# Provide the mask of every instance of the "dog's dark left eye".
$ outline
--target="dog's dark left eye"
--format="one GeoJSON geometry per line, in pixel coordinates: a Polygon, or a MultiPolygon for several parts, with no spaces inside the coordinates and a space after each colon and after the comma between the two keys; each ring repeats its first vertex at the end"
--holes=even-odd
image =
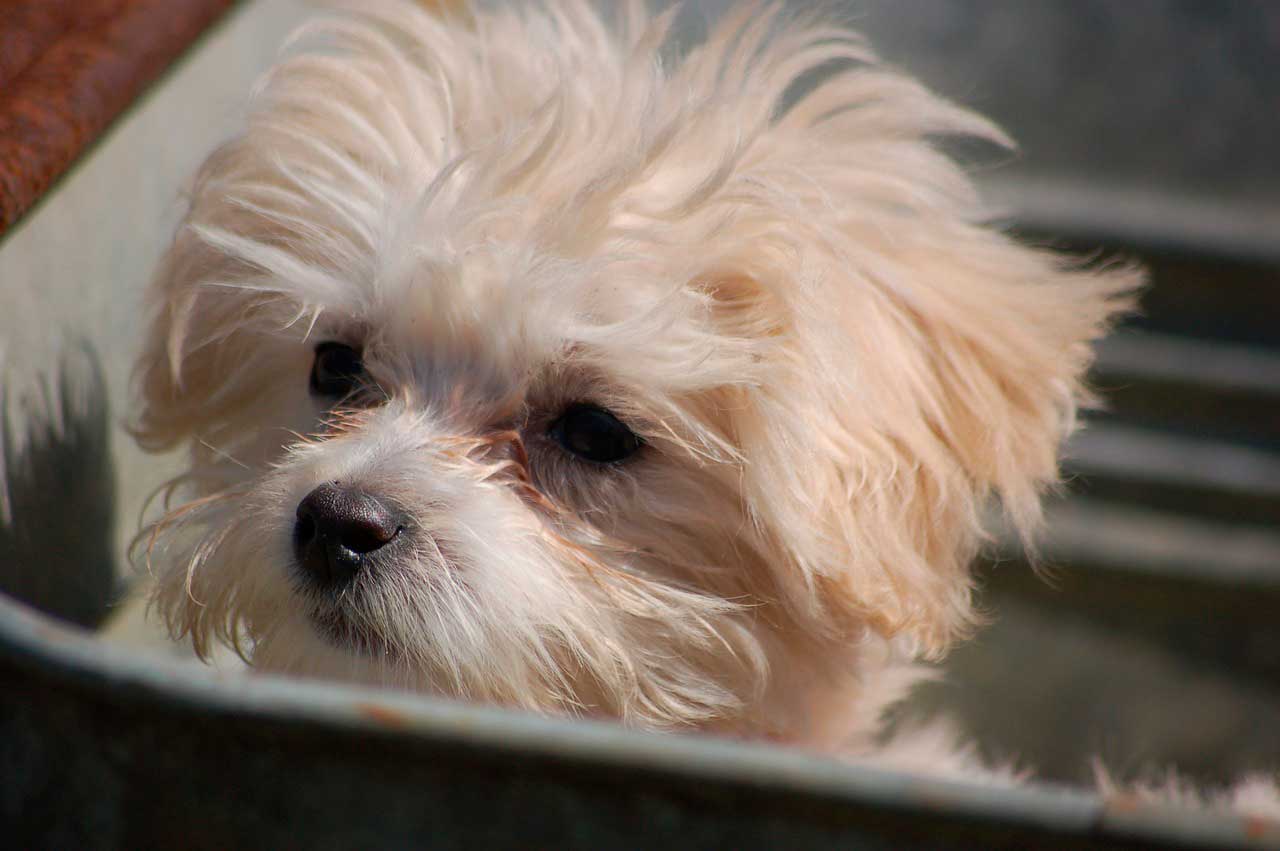
{"type": "Polygon", "coordinates": [[[640,445],[639,439],[631,430],[608,411],[594,406],[579,403],[570,406],[550,428],[548,434],[567,451],[583,459],[598,463],[605,463],[621,461],[635,453],[640,445]]]}
{"type": "Polygon", "coordinates": [[[350,346],[334,342],[325,342],[317,346],[310,378],[310,386],[312,394],[333,399],[341,399],[351,395],[361,387],[365,374],[360,352],[350,346]]]}

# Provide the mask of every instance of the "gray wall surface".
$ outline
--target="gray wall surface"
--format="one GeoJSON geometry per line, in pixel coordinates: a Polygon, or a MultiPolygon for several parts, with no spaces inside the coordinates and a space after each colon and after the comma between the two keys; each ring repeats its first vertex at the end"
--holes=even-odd
{"type": "Polygon", "coordinates": [[[307,14],[307,5],[297,0],[256,0],[232,13],[106,135],[100,144],[0,244],[0,376],[11,399],[29,394],[38,373],[47,374],[67,339],[85,338],[98,350],[104,364],[114,425],[112,438],[120,484],[118,554],[137,528],[136,519],[148,492],[165,480],[174,462],[143,455],[121,427],[128,412],[128,375],[144,325],[142,291],[181,211],[180,188],[210,150],[236,128],[244,98],[256,77],[270,64],[285,36],[307,14]]]}

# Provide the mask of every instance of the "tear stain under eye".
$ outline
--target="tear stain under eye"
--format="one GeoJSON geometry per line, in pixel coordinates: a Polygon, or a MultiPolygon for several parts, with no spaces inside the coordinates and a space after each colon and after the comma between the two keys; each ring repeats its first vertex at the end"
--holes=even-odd
{"type": "Polygon", "coordinates": [[[324,428],[323,432],[309,436],[308,442],[320,442],[329,438],[352,435],[365,428],[372,417],[372,413],[368,408],[346,407],[339,406],[329,410],[322,416],[320,424],[324,428]]]}
{"type": "Polygon", "coordinates": [[[447,456],[475,464],[481,473],[481,480],[488,481],[505,476],[525,501],[555,516],[562,516],[566,510],[552,500],[533,483],[528,452],[522,435],[517,429],[507,429],[482,436],[470,437],[455,436],[441,439],[447,456]],[[491,453],[505,446],[509,453],[508,457],[492,460],[477,456],[491,453]]]}
{"type": "MultiPolygon", "coordinates": [[[[599,584],[599,574],[636,582],[644,582],[641,578],[613,568],[601,560],[587,547],[573,541],[559,532],[558,528],[567,525],[576,515],[544,493],[532,482],[529,458],[523,437],[518,430],[510,429],[480,437],[459,437],[445,438],[444,442],[452,445],[454,457],[474,462],[476,451],[482,449],[489,451],[504,444],[509,447],[512,457],[492,462],[484,472],[483,480],[492,480],[504,475],[525,502],[540,511],[548,522],[541,525],[539,532],[548,543],[566,556],[566,560],[578,565],[599,584]]],[[[640,552],[635,548],[618,541],[601,541],[619,554],[640,552]]]]}

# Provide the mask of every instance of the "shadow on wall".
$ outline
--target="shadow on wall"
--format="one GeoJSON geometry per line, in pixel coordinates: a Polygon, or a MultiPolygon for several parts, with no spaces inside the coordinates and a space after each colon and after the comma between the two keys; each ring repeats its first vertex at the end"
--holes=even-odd
{"type": "Polygon", "coordinates": [[[0,364],[0,512],[0,590],[54,616],[90,628],[100,625],[118,596],[114,561],[116,476],[111,454],[110,422],[105,381],[98,354],[88,343],[68,345],[51,373],[15,379],[12,369],[0,364]],[[14,385],[28,389],[14,393],[14,385]]]}

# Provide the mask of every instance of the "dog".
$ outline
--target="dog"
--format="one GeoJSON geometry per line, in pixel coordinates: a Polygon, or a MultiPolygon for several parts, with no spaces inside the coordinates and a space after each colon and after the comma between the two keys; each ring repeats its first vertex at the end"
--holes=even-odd
{"type": "Polygon", "coordinates": [[[146,449],[190,448],[190,470],[169,485],[170,511],[139,538],[156,578],[153,604],[201,656],[229,644],[260,670],[406,689],[557,715],[615,719],[641,729],[704,731],[983,779],[1010,780],[1013,772],[982,766],[937,728],[884,742],[881,715],[977,624],[970,565],[987,535],[985,508],[993,502],[1028,541],[1041,523],[1041,496],[1059,481],[1058,449],[1091,398],[1083,382],[1095,341],[1133,304],[1143,273],[1130,265],[1088,263],[1018,243],[1000,231],[964,171],[938,144],[956,136],[1009,146],[998,128],[885,66],[846,28],[750,3],[713,24],[705,40],[682,53],[670,46],[674,9],[657,15],[633,1],[604,16],[584,1],[439,12],[406,2],[367,3],[307,26],[257,90],[245,130],[214,153],[196,175],[186,215],[150,289],[154,316],[137,372],[141,403],[134,431],[146,449]]]}

